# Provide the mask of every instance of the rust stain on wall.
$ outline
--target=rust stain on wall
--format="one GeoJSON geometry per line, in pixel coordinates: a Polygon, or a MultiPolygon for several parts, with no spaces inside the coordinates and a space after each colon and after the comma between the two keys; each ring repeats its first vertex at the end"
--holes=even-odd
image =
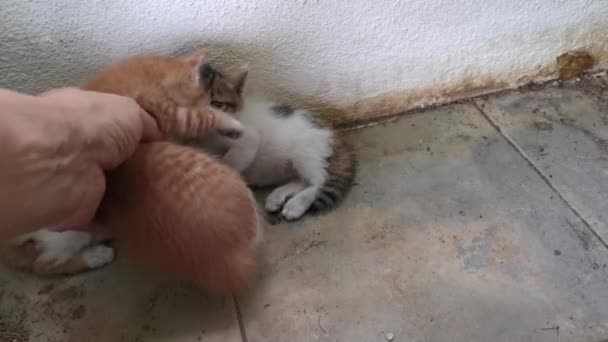
{"type": "MultiPolygon", "coordinates": [[[[361,99],[351,103],[337,105],[336,103],[316,97],[304,97],[300,94],[293,93],[280,86],[282,82],[275,82],[280,85],[274,88],[272,80],[265,84],[265,95],[270,96],[276,100],[317,111],[329,122],[335,126],[347,128],[360,126],[400,116],[409,111],[419,110],[496,92],[544,82],[560,78],[565,80],[578,75],[583,71],[595,70],[608,67],[608,26],[602,23],[596,28],[581,32],[578,28],[566,31],[559,37],[565,46],[577,46],[576,50],[566,51],[556,55],[554,60],[541,65],[523,66],[510,71],[487,74],[473,69],[465,71],[460,81],[434,85],[429,87],[386,93],[361,99]]],[[[258,51],[255,46],[217,47],[215,61],[224,66],[233,65],[249,56],[263,56],[264,60],[272,58],[268,51],[258,51]]],[[[548,29],[543,35],[551,36],[556,33],[548,29]]]]}
{"type": "Polygon", "coordinates": [[[575,78],[579,76],[584,72],[590,69],[594,66],[596,62],[593,56],[589,53],[585,51],[569,51],[557,57],[556,61],[560,80],[569,80],[575,78]]]}
{"type": "Polygon", "coordinates": [[[366,98],[341,108],[333,107],[329,104],[311,99],[296,100],[297,104],[318,112],[336,127],[355,127],[401,115],[408,111],[428,108],[473,97],[523,85],[539,79],[543,80],[555,75],[556,70],[554,65],[536,68],[535,72],[525,77],[520,77],[509,83],[509,77],[502,76],[500,80],[492,76],[476,76],[472,73],[465,77],[461,83],[404,91],[406,92],[389,93],[378,96],[366,98]]]}
{"type": "MultiPolygon", "coordinates": [[[[337,128],[348,128],[360,126],[397,117],[411,111],[418,111],[436,106],[468,99],[478,96],[516,88],[536,83],[549,81],[557,79],[562,73],[562,66],[556,57],[556,63],[537,67],[530,73],[524,76],[510,75],[501,75],[500,79],[493,76],[475,76],[470,74],[462,80],[459,84],[417,89],[398,93],[389,93],[378,96],[366,98],[341,108],[313,99],[302,99],[296,100],[297,104],[318,112],[337,128]]],[[[582,72],[592,70],[593,66],[597,66],[596,61],[608,61],[608,52],[593,54],[587,53],[589,57],[574,57],[572,69],[579,68],[574,77],[580,76],[582,72]],[[593,65],[589,66],[589,59],[594,61],[593,65]]]]}

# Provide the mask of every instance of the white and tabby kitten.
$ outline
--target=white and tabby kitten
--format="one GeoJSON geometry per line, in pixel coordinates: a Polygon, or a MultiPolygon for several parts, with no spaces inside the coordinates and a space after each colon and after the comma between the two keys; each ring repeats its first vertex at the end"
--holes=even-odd
{"type": "Polygon", "coordinates": [[[243,90],[248,71],[244,70],[235,76],[227,76],[215,70],[210,88],[211,104],[219,109],[233,114],[245,127],[242,137],[238,140],[222,138],[216,134],[204,140],[202,144],[203,148],[222,154],[224,162],[238,170],[249,185],[258,187],[269,186],[278,186],[266,199],[265,208],[268,212],[277,213],[286,220],[296,220],[306,213],[330,209],[338,204],[352,186],[356,170],[356,156],[351,147],[338,132],[334,130],[315,113],[305,109],[297,109],[287,105],[275,103],[259,97],[243,97],[243,90]]]}

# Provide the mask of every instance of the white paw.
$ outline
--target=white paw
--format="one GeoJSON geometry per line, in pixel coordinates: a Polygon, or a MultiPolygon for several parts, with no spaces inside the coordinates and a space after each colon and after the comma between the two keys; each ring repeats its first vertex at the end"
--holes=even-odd
{"type": "Polygon", "coordinates": [[[272,213],[273,212],[278,212],[282,207],[285,202],[285,196],[281,193],[275,190],[266,198],[265,205],[265,210],[272,213]]]}
{"type": "Polygon", "coordinates": [[[217,129],[218,134],[233,139],[239,138],[243,135],[244,127],[239,121],[230,117],[224,118],[221,124],[217,129]]]}
{"type": "Polygon", "coordinates": [[[273,190],[268,196],[266,200],[265,207],[266,211],[273,213],[281,210],[286,201],[304,188],[303,184],[297,182],[293,182],[284,185],[273,190]]]}
{"type": "Polygon", "coordinates": [[[281,216],[288,221],[295,220],[299,218],[304,215],[304,214],[310,206],[310,204],[308,201],[304,201],[299,197],[293,197],[285,203],[281,212],[281,216]]]}
{"type": "Polygon", "coordinates": [[[98,268],[108,264],[113,261],[114,257],[114,248],[103,245],[97,245],[87,248],[83,253],[83,258],[88,267],[92,269],[98,268]]]}
{"type": "Polygon", "coordinates": [[[42,253],[37,259],[39,263],[48,265],[49,266],[54,266],[62,264],[66,262],[76,254],[74,252],[67,249],[63,250],[51,249],[42,253]]]}

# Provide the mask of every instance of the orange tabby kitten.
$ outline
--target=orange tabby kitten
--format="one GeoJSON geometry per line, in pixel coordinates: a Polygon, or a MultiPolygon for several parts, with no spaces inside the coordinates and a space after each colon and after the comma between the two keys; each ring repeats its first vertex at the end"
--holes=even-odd
{"type": "MultiPolygon", "coordinates": [[[[218,134],[234,138],[240,135],[242,127],[237,120],[222,112],[211,109],[208,105],[209,101],[208,90],[215,75],[212,68],[205,62],[206,50],[199,50],[192,54],[180,57],[148,56],[134,57],[109,66],[100,71],[84,84],[84,89],[113,93],[134,98],[143,108],[154,116],[162,132],[169,138],[178,140],[200,136],[215,128],[218,134]]],[[[0,259],[12,267],[40,274],[71,274],[101,267],[111,262],[114,258],[114,251],[112,247],[99,244],[99,239],[87,232],[71,231],[57,232],[43,228],[38,231],[18,237],[10,241],[0,243],[0,259]]],[[[166,171],[180,173],[180,170],[171,168],[166,171]]]]}
{"type": "Polygon", "coordinates": [[[135,155],[108,176],[108,187],[98,214],[100,224],[110,229],[113,237],[125,243],[128,250],[135,259],[157,270],[170,273],[191,281],[205,289],[226,294],[236,293],[246,288],[254,277],[257,264],[257,251],[261,236],[261,222],[258,217],[257,205],[252,194],[237,172],[196,149],[167,142],[158,142],[141,145],[135,155]]]}

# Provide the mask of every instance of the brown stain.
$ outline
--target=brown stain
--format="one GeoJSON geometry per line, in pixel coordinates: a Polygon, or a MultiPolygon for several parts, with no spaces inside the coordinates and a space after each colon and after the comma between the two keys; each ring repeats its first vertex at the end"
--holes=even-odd
{"type": "Polygon", "coordinates": [[[556,62],[560,80],[564,81],[579,77],[583,72],[592,68],[596,64],[596,60],[588,51],[569,51],[556,58],[556,62]]]}
{"type": "Polygon", "coordinates": [[[533,87],[537,84],[558,79],[567,78],[574,74],[578,77],[589,71],[608,66],[608,40],[604,38],[608,35],[608,26],[602,25],[588,30],[582,38],[577,30],[562,37],[565,43],[575,46],[587,42],[594,42],[582,50],[568,51],[557,57],[555,63],[549,63],[507,73],[495,75],[483,75],[473,69],[465,72],[461,82],[416,89],[406,91],[385,93],[377,96],[365,98],[344,106],[337,106],[312,98],[303,99],[288,93],[284,98],[293,100],[298,104],[317,111],[336,128],[350,128],[362,126],[394,118],[406,114],[411,111],[418,111],[475,97],[523,87],[533,87]]]}
{"type": "Polygon", "coordinates": [[[83,304],[79,305],[72,310],[70,314],[70,319],[73,320],[79,320],[83,318],[85,316],[86,312],[86,308],[83,304]]]}
{"type": "MultiPolygon", "coordinates": [[[[324,119],[335,127],[349,129],[389,120],[408,113],[484,95],[525,86],[531,87],[549,80],[555,80],[558,76],[558,66],[554,61],[547,61],[546,64],[526,66],[520,69],[498,74],[486,75],[477,70],[467,70],[459,83],[438,84],[430,87],[394,92],[389,92],[376,96],[364,98],[353,103],[340,105],[323,100],[316,96],[304,97],[294,92],[286,91],[284,87],[270,85],[267,94],[276,100],[311,109],[320,113],[324,119]]],[[[567,28],[560,32],[559,37],[564,46],[574,46],[585,50],[599,62],[595,66],[602,68],[608,67],[608,32],[608,26],[602,21],[581,32],[579,27],[567,28]]],[[[244,60],[265,64],[273,60],[272,51],[255,45],[227,44],[214,44],[209,59],[225,67],[241,65],[244,60]]],[[[510,34],[506,37],[497,37],[493,44],[500,46],[507,40],[523,42],[520,36],[510,34]]],[[[552,28],[540,32],[540,36],[555,37],[556,31],[552,28]]]]}
{"type": "Polygon", "coordinates": [[[318,112],[321,116],[335,127],[340,128],[350,128],[386,120],[405,114],[410,111],[417,111],[434,108],[437,106],[469,99],[478,96],[495,93],[507,89],[511,89],[528,84],[536,80],[549,78],[557,73],[554,65],[536,66],[531,73],[525,76],[519,77],[513,82],[513,75],[507,74],[496,77],[492,75],[480,76],[474,71],[467,72],[461,83],[455,84],[449,84],[410,90],[403,92],[386,93],[378,96],[368,97],[341,108],[313,98],[303,98],[287,95],[287,98],[291,98],[295,104],[318,112]]]}

